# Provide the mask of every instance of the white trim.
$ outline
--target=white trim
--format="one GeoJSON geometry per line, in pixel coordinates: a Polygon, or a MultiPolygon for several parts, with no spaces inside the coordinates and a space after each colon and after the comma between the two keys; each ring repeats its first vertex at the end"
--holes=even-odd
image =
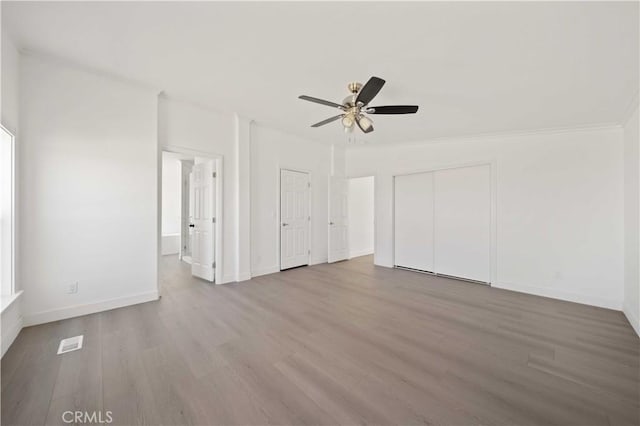
{"type": "Polygon", "coordinates": [[[172,255],[180,255],[181,241],[181,232],[176,234],[166,234],[161,236],[161,253],[163,256],[172,255]]]}
{"type": "Polygon", "coordinates": [[[278,265],[273,265],[273,266],[256,270],[251,272],[252,277],[256,277],[270,274],[280,272],[280,269],[278,265]]]}
{"type": "Polygon", "coordinates": [[[428,144],[464,142],[475,141],[491,141],[522,137],[542,135],[552,135],[579,132],[603,130],[618,130],[622,127],[620,123],[612,122],[589,125],[536,129],[528,130],[522,130],[499,132],[493,132],[440,137],[427,138],[418,140],[394,141],[393,145],[385,143],[354,145],[348,145],[344,148],[348,150],[368,149],[384,147],[399,146],[407,147],[428,144]]]}
{"type": "Polygon", "coordinates": [[[632,312],[630,308],[625,304],[623,307],[623,312],[632,327],[636,333],[640,338],[640,319],[635,316],[632,312]]]}
{"type": "Polygon", "coordinates": [[[24,317],[24,326],[30,326],[35,325],[76,317],[100,312],[142,303],[159,300],[158,290],[153,291],[120,298],[111,299],[93,303],[82,304],[54,310],[45,311],[29,315],[24,317]]]}
{"type": "Polygon", "coordinates": [[[232,275],[225,275],[222,277],[222,281],[219,283],[215,283],[218,284],[231,284],[237,282],[235,279],[235,277],[232,273],[232,275]]]}
{"type": "Polygon", "coordinates": [[[309,265],[310,266],[320,264],[328,263],[328,257],[324,256],[326,257],[316,258],[310,258],[309,265]]]}
{"type": "Polygon", "coordinates": [[[5,311],[6,310],[17,300],[18,300],[23,293],[23,289],[11,295],[1,296],[0,297],[0,313],[5,311]]]}
{"type": "Polygon", "coordinates": [[[10,269],[10,294],[13,295],[15,293],[16,281],[17,250],[16,249],[17,244],[16,231],[18,229],[16,221],[17,216],[16,213],[16,186],[17,169],[16,142],[16,134],[0,123],[0,128],[9,135],[11,139],[10,145],[10,165],[11,169],[10,174],[10,197],[11,201],[10,210],[10,220],[11,224],[10,235],[10,269]]]}
{"type": "Polygon", "coordinates": [[[23,327],[22,308],[20,301],[20,297],[24,291],[20,291],[15,294],[4,298],[0,324],[2,325],[2,330],[0,331],[1,341],[1,354],[4,355],[16,338],[23,327]]]}
{"type": "Polygon", "coordinates": [[[492,287],[528,294],[583,304],[621,311],[622,309],[622,301],[579,293],[569,292],[548,287],[521,285],[503,282],[493,282],[492,287]]]}
{"type": "Polygon", "coordinates": [[[102,78],[107,78],[114,81],[131,87],[143,91],[151,92],[157,95],[163,92],[160,87],[148,84],[144,81],[128,78],[116,73],[113,73],[65,58],[51,54],[42,50],[30,48],[19,48],[18,51],[23,56],[34,58],[37,60],[44,61],[65,68],[83,72],[102,78]]]}
{"type": "Polygon", "coordinates": [[[249,280],[253,277],[252,276],[250,272],[246,272],[244,273],[238,273],[237,280],[237,282],[240,282],[249,280]]]}
{"type": "Polygon", "coordinates": [[[364,256],[374,254],[374,249],[372,246],[371,248],[360,250],[354,251],[350,251],[349,254],[350,258],[352,258],[364,256]]]}
{"type": "Polygon", "coordinates": [[[17,320],[14,324],[10,326],[8,332],[2,334],[1,341],[1,352],[2,350],[1,356],[3,357],[15,340],[24,326],[23,322],[23,318],[20,314],[17,320]]]}

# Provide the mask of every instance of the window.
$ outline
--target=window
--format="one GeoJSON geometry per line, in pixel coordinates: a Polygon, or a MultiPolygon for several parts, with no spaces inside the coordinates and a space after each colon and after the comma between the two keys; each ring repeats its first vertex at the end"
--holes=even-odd
{"type": "Polygon", "coordinates": [[[14,185],[14,135],[0,125],[0,234],[0,296],[10,296],[14,294],[14,185]]]}

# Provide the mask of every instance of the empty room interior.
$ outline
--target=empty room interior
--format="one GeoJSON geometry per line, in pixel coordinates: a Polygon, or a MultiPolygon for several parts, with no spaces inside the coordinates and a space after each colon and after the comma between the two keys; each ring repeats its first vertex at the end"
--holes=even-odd
{"type": "Polygon", "coordinates": [[[0,175],[1,425],[113,424],[118,425],[640,425],[640,279],[639,2],[268,2],[59,2],[1,1],[0,175]]]}

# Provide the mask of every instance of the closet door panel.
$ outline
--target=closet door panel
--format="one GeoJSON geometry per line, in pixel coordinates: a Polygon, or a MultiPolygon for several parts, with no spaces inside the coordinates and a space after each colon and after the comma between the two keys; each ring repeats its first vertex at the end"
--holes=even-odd
{"type": "Polygon", "coordinates": [[[441,170],[434,172],[434,182],[435,200],[434,204],[435,262],[435,272],[462,278],[486,282],[490,282],[490,240],[491,218],[490,208],[491,202],[490,165],[476,166],[441,170]]]}
{"type": "Polygon", "coordinates": [[[433,173],[421,173],[395,177],[395,212],[394,216],[395,230],[395,265],[425,271],[433,271],[433,214],[434,210],[433,173]]]}

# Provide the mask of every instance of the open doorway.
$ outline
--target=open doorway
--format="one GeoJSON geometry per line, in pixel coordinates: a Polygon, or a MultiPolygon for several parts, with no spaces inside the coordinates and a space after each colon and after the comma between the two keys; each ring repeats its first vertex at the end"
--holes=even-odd
{"type": "MultiPolygon", "coordinates": [[[[161,222],[160,237],[161,275],[168,275],[177,279],[171,281],[177,283],[193,282],[189,278],[193,277],[210,282],[220,282],[216,259],[219,257],[219,229],[221,206],[221,186],[220,177],[221,161],[217,158],[183,152],[162,151],[161,203],[160,212],[161,222]]],[[[161,276],[160,282],[167,283],[166,276],[161,276]]]]}
{"type": "Polygon", "coordinates": [[[370,176],[347,179],[348,185],[348,218],[349,258],[363,257],[363,260],[369,260],[373,263],[373,257],[375,244],[374,233],[375,220],[374,197],[374,177],[370,176]]]}

